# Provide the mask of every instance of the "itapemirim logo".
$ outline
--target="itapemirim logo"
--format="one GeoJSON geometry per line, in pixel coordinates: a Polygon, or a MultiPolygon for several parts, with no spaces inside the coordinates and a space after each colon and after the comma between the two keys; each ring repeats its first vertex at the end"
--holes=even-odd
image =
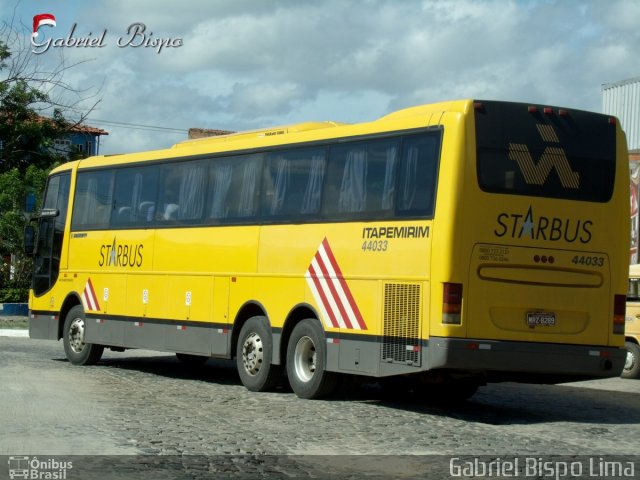
{"type": "MultiPolygon", "coordinates": [[[[73,23],[67,35],[58,37],[53,36],[40,40],[40,28],[44,26],[56,27],[56,16],[51,13],[42,13],[33,16],[33,31],[31,36],[32,52],[36,54],[42,54],[53,48],[102,48],[108,45],[108,32],[106,28],[97,34],[90,31],[80,35],[76,34],[79,24],[73,23]]],[[[124,34],[117,37],[115,45],[119,48],[131,47],[136,48],[140,47],[151,49],[160,54],[164,49],[181,47],[184,43],[182,37],[160,37],[149,31],[143,22],[134,22],[127,27],[124,34]]]]}

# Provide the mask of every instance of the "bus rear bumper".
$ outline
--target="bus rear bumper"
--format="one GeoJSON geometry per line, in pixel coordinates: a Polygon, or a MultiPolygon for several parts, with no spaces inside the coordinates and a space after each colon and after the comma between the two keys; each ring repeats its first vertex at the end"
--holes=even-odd
{"type": "Polygon", "coordinates": [[[627,350],[623,347],[613,347],[506,341],[494,341],[479,339],[466,339],[429,337],[428,362],[430,369],[442,368],[449,369],[474,370],[492,372],[518,372],[535,374],[568,375],[591,377],[612,377],[619,376],[623,368],[627,350]]]}

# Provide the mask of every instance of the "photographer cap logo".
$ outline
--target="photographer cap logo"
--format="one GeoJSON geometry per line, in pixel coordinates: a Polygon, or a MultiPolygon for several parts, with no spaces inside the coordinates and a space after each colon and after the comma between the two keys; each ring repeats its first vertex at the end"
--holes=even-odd
{"type": "Polygon", "coordinates": [[[56,19],[54,15],[47,13],[39,14],[33,17],[33,28],[32,39],[38,37],[39,33],[38,31],[41,26],[47,25],[52,27],[56,27],[56,19]]]}

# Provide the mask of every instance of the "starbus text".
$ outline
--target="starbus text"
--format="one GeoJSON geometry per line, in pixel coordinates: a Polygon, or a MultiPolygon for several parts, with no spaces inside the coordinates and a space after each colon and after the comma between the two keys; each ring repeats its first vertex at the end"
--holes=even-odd
{"type": "Polygon", "coordinates": [[[583,244],[589,243],[592,238],[592,233],[591,229],[594,223],[590,220],[539,216],[534,216],[531,206],[526,214],[507,213],[505,212],[499,214],[496,219],[498,225],[494,230],[494,234],[498,237],[508,237],[520,239],[524,237],[528,237],[534,240],[557,241],[565,241],[569,243],[573,243],[577,241],[583,244]]]}

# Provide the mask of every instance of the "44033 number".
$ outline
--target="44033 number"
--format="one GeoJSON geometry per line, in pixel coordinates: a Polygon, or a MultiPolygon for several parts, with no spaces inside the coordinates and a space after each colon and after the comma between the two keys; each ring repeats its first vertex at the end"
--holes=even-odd
{"type": "Polygon", "coordinates": [[[388,240],[372,240],[363,242],[361,249],[365,252],[383,252],[387,251],[388,247],[388,240]]]}
{"type": "Polygon", "coordinates": [[[583,255],[581,256],[577,255],[572,258],[572,263],[576,265],[592,266],[603,267],[605,262],[605,257],[583,255]]]}

